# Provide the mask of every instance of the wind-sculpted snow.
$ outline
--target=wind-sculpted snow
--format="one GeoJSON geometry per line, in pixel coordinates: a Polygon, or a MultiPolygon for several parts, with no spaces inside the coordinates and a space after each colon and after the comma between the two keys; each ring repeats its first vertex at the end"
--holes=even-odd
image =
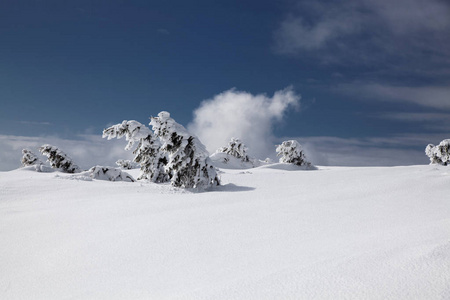
{"type": "MultiPolygon", "coordinates": [[[[75,175],[60,172],[40,173],[25,168],[0,174],[0,299],[279,299],[450,299],[450,168],[439,165],[367,168],[321,167],[316,170],[291,170],[279,167],[288,164],[275,164],[244,170],[220,170],[222,184],[201,194],[177,188],[167,183],[61,180],[75,175]]],[[[137,176],[140,170],[129,170],[130,175],[137,176]]]]}
{"type": "Polygon", "coordinates": [[[118,181],[135,182],[135,179],[129,174],[117,168],[106,167],[102,166],[94,166],[89,170],[85,172],[82,172],[93,179],[103,180],[114,181],[118,181]]]}

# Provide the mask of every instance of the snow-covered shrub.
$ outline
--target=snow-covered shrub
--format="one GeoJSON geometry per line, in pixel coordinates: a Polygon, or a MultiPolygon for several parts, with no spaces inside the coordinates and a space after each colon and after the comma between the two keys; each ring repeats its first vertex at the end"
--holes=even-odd
{"type": "Polygon", "coordinates": [[[31,150],[27,149],[23,149],[22,151],[23,157],[22,156],[21,162],[23,166],[42,165],[43,163],[31,150]]]}
{"type": "Polygon", "coordinates": [[[123,169],[131,170],[132,169],[136,168],[137,164],[130,160],[129,160],[120,159],[116,161],[116,165],[123,169]]]}
{"type": "Polygon", "coordinates": [[[36,171],[41,172],[47,172],[51,169],[50,168],[44,165],[44,164],[31,150],[27,149],[23,149],[22,152],[23,156],[21,160],[21,162],[24,167],[28,167],[33,166],[36,171]]]}
{"type": "Polygon", "coordinates": [[[39,150],[42,154],[47,156],[47,160],[49,161],[52,168],[60,169],[62,171],[68,173],[77,173],[81,171],[79,167],[74,163],[70,157],[58,148],[48,144],[40,146],[39,150]]]}
{"type": "Polygon", "coordinates": [[[183,126],[179,124],[172,118],[168,112],[163,111],[159,113],[157,117],[152,117],[150,123],[155,134],[162,141],[161,151],[168,155],[168,160],[165,169],[171,178],[171,184],[176,187],[193,188],[201,190],[214,185],[219,185],[219,179],[215,168],[212,164],[205,146],[194,136],[189,133],[183,126]]]}
{"type": "Polygon", "coordinates": [[[247,162],[251,160],[247,154],[248,149],[245,145],[240,139],[232,137],[230,141],[228,142],[228,146],[219,148],[216,152],[220,152],[228,154],[237,158],[243,161],[243,162],[247,162]]]}
{"type": "Polygon", "coordinates": [[[133,152],[135,155],[133,161],[140,164],[141,168],[141,172],[138,179],[147,179],[153,182],[164,182],[168,180],[169,176],[165,171],[164,167],[167,162],[167,158],[165,156],[160,150],[161,145],[159,141],[148,127],[134,120],[128,121],[124,120],[123,122],[112,126],[103,131],[103,137],[108,139],[125,137],[128,143],[125,149],[130,150],[137,141],[138,145],[133,152]]]}
{"type": "Polygon", "coordinates": [[[88,170],[89,171],[84,172],[88,176],[93,179],[112,181],[118,181],[135,182],[134,178],[132,176],[125,172],[117,168],[114,168],[102,166],[95,166],[88,170]]]}
{"type": "Polygon", "coordinates": [[[425,150],[426,155],[430,158],[430,164],[440,164],[445,166],[449,164],[450,160],[450,139],[446,139],[442,141],[441,141],[439,145],[436,146],[431,144],[427,145],[426,149],[425,150]]]}
{"type": "Polygon", "coordinates": [[[226,147],[222,147],[216,150],[210,157],[216,167],[222,168],[233,169],[244,169],[253,168],[259,166],[265,162],[263,162],[251,157],[247,154],[248,149],[245,145],[240,139],[236,138],[232,138],[226,147]]]}
{"type": "Polygon", "coordinates": [[[293,140],[284,141],[284,142],[276,147],[277,156],[280,156],[279,163],[288,163],[293,164],[299,166],[305,166],[310,167],[311,163],[307,161],[301,145],[297,141],[293,140]]]}
{"type": "Polygon", "coordinates": [[[263,162],[267,164],[272,164],[273,162],[274,161],[270,158],[266,158],[263,162]]]}

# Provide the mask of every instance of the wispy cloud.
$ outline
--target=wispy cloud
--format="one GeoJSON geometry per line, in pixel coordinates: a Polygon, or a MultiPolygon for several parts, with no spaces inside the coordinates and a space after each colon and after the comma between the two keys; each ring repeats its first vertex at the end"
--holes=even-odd
{"type": "Polygon", "coordinates": [[[401,102],[411,103],[425,107],[440,109],[450,110],[450,86],[427,86],[419,87],[397,86],[388,85],[384,84],[372,83],[355,82],[348,84],[341,84],[336,87],[336,91],[349,95],[352,95],[361,99],[366,99],[382,101],[401,102]]]}
{"type": "Polygon", "coordinates": [[[158,30],[157,28],[157,33],[163,35],[168,35],[170,34],[169,30],[168,30],[164,28],[159,28],[158,30]]]}
{"type": "Polygon", "coordinates": [[[52,125],[52,123],[43,121],[27,121],[21,120],[23,121],[16,121],[17,123],[27,125],[36,125],[40,126],[41,125],[45,126],[52,125]]]}
{"type": "Polygon", "coordinates": [[[430,72],[436,73],[448,72],[450,61],[450,5],[449,1],[431,0],[427,1],[419,0],[377,0],[311,1],[298,1],[296,6],[292,7],[274,34],[275,48],[278,53],[294,55],[299,54],[303,56],[309,55],[324,63],[333,63],[357,65],[367,65],[380,64],[375,68],[385,68],[391,71],[404,68],[416,69],[420,72],[430,72]]]}
{"type": "Polygon", "coordinates": [[[390,112],[377,115],[378,118],[381,118],[393,120],[409,122],[431,122],[448,123],[450,127],[450,113],[419,113],[399,112],[390,112]]]}
{"type": "Polygon", "coordinates": [[[205,101],[195,110],[193,122],[188,126],[189,130],[196,134],[206,146],[211,153],[220,147],[225,146],[231,137],[236,137],[242,139],[244,143],[248,146],[251,153],[259,158],[265,158],[269,152],[273,152],[273,125],[282,121],[288,108],[299,108],[300,96],[295,93],[291,88],[288,88],[275,92],[272,97],[262,94],[257,95],[232,89],[224,92],[210,99],[205,101]]]}
{"type": "Polygon", "coordinates": [[[384,112],[386,113],[375,114],[374,117],[387,120],[420,125],[424,129],[435,132],[440,133],[446,133],[450,132],[450,113],[415,112],[384,112]]]}

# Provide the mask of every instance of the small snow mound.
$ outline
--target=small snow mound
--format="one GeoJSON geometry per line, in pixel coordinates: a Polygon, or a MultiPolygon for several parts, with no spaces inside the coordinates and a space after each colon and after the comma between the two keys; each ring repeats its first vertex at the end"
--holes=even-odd
{"type": "Polygon", "coordinates": [[[75,175],[65,176],[55,175],[55,178],[62,179],[71,180],[88,181],[92,181],[94,180],[90,177],[82,174],[77,174],[75,175]]]}
{"type": "Polygon", "coordinates": [[[32,165],[20,168],[20,170],[33,171],[41,172],[46,173],[54,172],[54,168],[53,170],[51,167],[41,164],[34,164],[36,165],[32,165]]]}
{"type": "Polygon", "coordinates": [[[114,181],[118,181],[135,182],[136,180],[129,174],[125,172],[118,168],[107,167],[101,166],[95,166],[85,172],[87,175],[93,179],[101,180],[114,181]]]}
{"type": "Polygon", "coordinates": [[[90,169],[81,173],[75,175],[67,176],[62,176],[56,175],[56,177],[64,179],[74,180],[87,181],[91,181],[94,179],[99,180],[112,181],[116,181],[135,182],[136,180],[129,174],[117,168],[101,166],[95,166],[90,169]]]}

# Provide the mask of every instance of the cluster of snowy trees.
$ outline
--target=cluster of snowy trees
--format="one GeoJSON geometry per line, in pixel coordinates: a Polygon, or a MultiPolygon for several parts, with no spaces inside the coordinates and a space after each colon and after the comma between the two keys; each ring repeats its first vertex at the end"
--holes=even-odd
{"type": "MultiPolygon", "coordinates": [[[[220,148],[212,155],[223,164],[231,164],[233,160],[239,162],[241,166],[247,166],[255,167],[260,165],[263,163],[269,163],[271,159],[267,159],[264,161],[258,161],[257,159],[253,158],[248,155],[248,149],[240,139],[232,137],[226,148],[225,146],[220,148]]],[[[297,166],[304,166],[308,168],[313,166],[310,162],[306,160],[306,156],[302,147],[297,141],[293,140],[283,141],[282,145],[277,145],[276,152],[280,163],[293,164],[297,166]]]]}
{"type": "MultiPolygon", "coordinates": [[[[49,144],[45,144],[39,148],[39,152],[47,157],[47,160],[52,168],[57,169],[63,172],[68,173],[77,173],[81,171],[80,169],[67,154],[62,151],[58,148],[49,144]]],[[[37,171],[45,171],[44,164],[31,150],[27,149],[22,149],[23,156],[21,161],[23,166],[34,166],[37,171]]]]}
{"type": "MultiPolygon", "coordinates": [[[[136,181],[127,173],[123,172],[119,169],[108,167],[95,166],[86,171],[82,171],[67,154],[55,146],[46,144],[39,147],[39,151],[41,154],[46,156],[51,168],[56,169],[62,172],[71,174],[80,173],[84,176],[95,179],[114,181],[129,181],[131,182],[136,181]]],[[[34,167],[37,172],[47,172],[51,170],[29,149],[23,149],[22,152],[23,156],[21,162],[23,166],[27,166],[34,167]]]]}
{"type": "MultiPolygon", "coordinates": [[[[84,176],[88,176],[92,178],[114,181],[122,180],[129,181],[135,181],[131,176],[119,169],[132,169],[139,165],[140,169],[138,180],[146,180],[156,183],[170,182],[175,187],[187,188],[201,190],[221,184],[215,167],[204,145],[199,141],[197,137],[189,133],[186,128],[176,122],[167,111],[162,111],[155,117],[151,117],[151,129],[141,123],[134,120],[128,121],[126,120],[103,130],[103,138],[111,139],[115,138],[119,139],[123,138],[128,142],[124,149],[133,151],[134,157],[133,161],[127,160],[119,160],[115,163],[121,168],[97,166],[83,172],[78,165],[65,153],[57,147],[46,144],[39,148],[40,153],[46,156],[51,167],[66,173],[80,173],[84,176]]],[[[227,163],[232,159],[241,163],[245,167],[254,167],[263,162],[249,156],[248,149],[240,139],[232,137],[227,146],[219,148],[215,154],[222,154],[221,158],[223,163],[227,163]]],[[[310,167],[311,163],[306,160],[304,152],[298,141],[288,140],[277,146],[276,151],[281,163],[285,163],[310,167]]],[[[37,171],[44,171],[46,166],[35,154],[28,149],[24,149],[21,163],[25,166],[34,166],[37,171]]]]}
{"type": "Polygon", "coordinates": [[[173,119],[168,112],[164,111],[159,113],[157,117],[151,117],[151,130],[144,125],[136,121],[123,121],[122,123],[111,126],[103,131],[103,137],[108,139],[125,137],[128,142],[125,150],[131,150],[137,142],[137,147],[132,151],[135,156],[133,161],[140,164],[140,175],[138,179],[146,179],[152,182],[160,183],[170,181],[173,186],[177,187],[198,189],[202,190],[206,188],[221,184],[215,168],[210,159],[205,147],[196,137],[192,135],[180,124],[173,119]]]}
{"type": "MultiPolygon", "coordinates": [[[[159,113],[157,117],[152,117],[150,123],[152,130],[137,121],[124,121],[108,128],[103,131],[103,137],[108,139],[125,137],[128,142],[125,149],[130,150],[134,148],[133,153],[135,155],[133,161],[125,160],[118,160],[115,164],[124,169],[132,169],[137,163],[140,167],[140,173],[138,180],[147,180],[157,183],[170,182],[174,187],[188,188],[203,190],[212,186],[219,185],[220,181],[216,170],[211,161],[205,147],[195,136],[190,134],[186,129],[172,118],[168,112],[163,111],[159,113]]],[[[38,149],[45,156],[52,167],[66,173],[81,173],[92,178],[114,181],[120,180],[135,181],[130,175],[116,168],[96,166],[84,172],[75,164],[71,158],[57,147],[50,145],[44,145],[38,149]]],[[[42,171],[44,163],[33,153],[29,149],[24,149],[22,160],[23,166],[35,166],[37,171],[42,171]]]]}
{"type": "Polygon", "coordinates": [[[438,164],[446,166],[450,163],[450,139],[446,139],[442,141],[441,141],[439,145],[436,146],[432,144],[427,145],[426,149],[425,150],[426,155],[429,157],[431,165],[432,164],[438,164]]]}

